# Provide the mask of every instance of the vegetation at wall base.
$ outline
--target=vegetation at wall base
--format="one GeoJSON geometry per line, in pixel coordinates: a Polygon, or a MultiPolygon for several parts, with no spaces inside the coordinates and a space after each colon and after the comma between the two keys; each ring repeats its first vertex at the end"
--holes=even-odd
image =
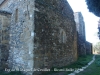
{"type": "MultiPolygon", "coordinates": [[[[82,67],[88,64],[88,61],[89,63],[92,59],[92,56],[94,55],[86,55],[88,56],[83,56],[79,57],[77,61],[70,65],[61,67],[60,68],[56,67],[51,68],[51,71],[49,72],[43,73],[43,75],[48,75],[57,73],[62,72],[66,73],[64,74],[66,75],[74,71],[54,71],[55,68],[60,70],[63,69],[77,69],[82,67]]],[[[10,72],[2,72],[1,70],[0,75],[25,75],[23,74],[19,71],[15,72],[16,71],[10,72]]],[[[98,59],[98,63],[96,63],[98,67],[99,65],[100,67],[100,62],[99,64],[100,59],[98,59]]]]}
{"type": "Polygon", "coordinates": [[[96,58],[94,63],[92,64],[87,68],[83,71],[75,75],[100,75],[100,55],[96,55],[95,58],[96,58]]]}
{"type": "Polygon", "coordinates": [[[56,73],[64,72],[65,75],[69,75],[68,74],[76,70],[81,68],[89,63],[92,59],[93,55],[85,55],[87,56],[83,56],[79,57],[77,61],[72,64],[68,65],[69,66],[64,66],[59,68],[57,67],[53,67],[50,72],[45,73],[42,75],[56,75],[56,73]],[[55,68],[59,70],[63,69],[67,69],[71,70],[72,68],[73,71],[54,71],[55,68]]]}

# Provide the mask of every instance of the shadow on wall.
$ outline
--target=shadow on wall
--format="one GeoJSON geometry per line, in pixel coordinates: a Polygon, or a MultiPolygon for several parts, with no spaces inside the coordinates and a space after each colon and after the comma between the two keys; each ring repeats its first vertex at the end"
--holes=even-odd
{"type": "Polygon", "coordinates": [[[0,11],[0,71],[2,68],[2,70],[8,67],[7,62],[9,55],[9,42],[10,38],[9,33],[10,30],[9,29],[11,17],[11,14],[3,11],[0,11]]]}

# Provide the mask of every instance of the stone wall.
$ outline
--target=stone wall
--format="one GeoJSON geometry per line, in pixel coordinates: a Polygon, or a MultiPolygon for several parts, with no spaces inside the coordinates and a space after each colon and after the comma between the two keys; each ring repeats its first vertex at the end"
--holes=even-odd
{"type": "Polygon", "coordinates": [[[86,46],[85,41],[86,43],[85,30],[85,26],[83,17],[81,13],[82,12],[76,12],[74,13],[74,17],[76,24],[77,32],[77,36],[78,42],[77,40],[78,46],[78,56],[81,56],[86,55],[86,46]]]}
{"type": "Polygon", "coordinates": [[[67,2],[66,0],[47,0],[36,0],[35,2],[35,6],[38,11],[35,11],[35,38],[34,42],[35,44],[34,56],[34,60],[35,68],[43,68],[48,67],[46,68],[59,67],[64,66],[73,62],[77,60],[77,40],[76,27],[75,25],[73,12],[71,8],[67,2]]]}
{"type": "MultiPolygon", "coordinates": [[[[12,66],[12,68],[17,68],[26,69],[30,69],[30,70],[34,68],[34,59],[33,61],[34,53],[34,41],[33,43],[34,39],[34,0],[17,0],[16,4],[14,1],[15,5],[14,10],[13,9],[11,23],[12,23],[11,25],[10,36],[11,34],[10,40],[11,38],[10,43],[10,51],[9,64],[12,64],[9,66],[12,66]]],[[[32,74],[31,72],[27,73],[31,75],[32,74]]]]}
{"type": "Polygon", "coordinates": [[[91,43],[87,41],[86,42],[86,53],[87,55],[92,54],[92,43],[91,43]]]}
{"type": "Polygon", "coordinates": [[[0,0],[0,4],[2,4],[4,1],[5,0],[0,0]]]}
{"type": "Polygon", "coordinates": [[[78,38],[77,37],[78,41],[77,44],[78,42],[78,56],[82,56],[86,55],[86,42],[82,36],[81,35],[80,37],[78,33],[78,38]]]}
{"type": "MultiPolygon", "coordinates": [[[[10,44],[9,55],[8,61],[9,65],[8,64],[9,68],[10,68],[19,70],[17,69],[30,69],[30,70],[34,68],[34,59],[33,61],[34,53],[34,42],[33,44],[34,38],[34,9],[35,11],[34,4],[34,0],[9,0],[6,3],[2,4],[1,8],[0,6],[0,10],[6,11],[12,13],[11,16],[10,32],[9,35],[10,35],[10,39],[9,44],[10,44]]],[[[32,75],[32,72],[27,73],[30,75],[32,75]]]]}
{"type": "Polygon", "coordinates": [[[74,13],[74,17],[76,24],[77,32],[77,36],[78,50],[78,56],[82,56],[90,54],[92,54],[92,44],[91,43],[86,41],[85,32],[85,25],[83,17],[81,13],[82,12],[76,12],[74,13]]]}
{"type": "MultiPolygon", "coordinates": [[[[0,10],[10,12],[11,14],[9,21],[10,19],[10,29],[8,35],[9,33],[9,52],[9,56],[7,59],[7,61],[9,68],[16,69],[29,69],[40,68],[44,68],[61,67],[70,64],[75,61],[77,60],[77,34],[76,29],[73,12],[70,6],[66,0],[25,0],[5,0],[7,1],[0,6],[0,10]]],[[[29,72],[25,74],[32,75],[32,72],[29,72]]],[[[1,52],[2,54],[2,51],[1,52]]]]}
{"type": "Polygon", "coordinates": [[[9,43],[10,39],[9,36],[10,38],[9,34],[10,32],[9,31],[10,27],[11,15],[10,13],[4,11],[0,11],[0,71],[2,68],[2,70],[6,68],[4,67],[8,67],[8,63],[7,62],[9,55],[9,46],[10,48],[9,43]]]}
{"type": "Polygon", "coordinates": [[[74,14],[76,25],[77,30],[79,35],[83,36],[84,40],[86,40],[86,39],[85,35],[86,37],[85,32],[85,25],[83,16],[81,12],[75,12],[74,14]]]}

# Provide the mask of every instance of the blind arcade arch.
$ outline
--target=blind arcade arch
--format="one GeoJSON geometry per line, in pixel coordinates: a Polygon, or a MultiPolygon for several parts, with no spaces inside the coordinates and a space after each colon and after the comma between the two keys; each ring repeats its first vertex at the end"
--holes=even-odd
{"type": "Polygon", "coordinates": [[[67,39],[66,33],[63,28],[62,30],[61,28],[60,32],[60,36],[58,37],[60,37],[59,42],[62,43],[66,43],[67,39]]]}

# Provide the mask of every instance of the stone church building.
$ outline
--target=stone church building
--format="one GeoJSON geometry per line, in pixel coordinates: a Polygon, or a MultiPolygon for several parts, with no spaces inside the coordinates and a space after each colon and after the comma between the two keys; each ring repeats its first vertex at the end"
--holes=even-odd
{"type": "MultiPolygon", "coordinates": [[[[0,63],[1,69],[9,68],[12,69],[35,69],[39,68],[41,69],[45,68],[60,67],[65,66],[74,62],[77,60],[77,34],[76,25],[74,19],[73,11],[70,6],[66,0],[0,0],[0,44],[0,63]]],[[[35,72],[33,71],[25,73],[28,75],[35,75],[35,72]]]]}
{"type": "Polygon", "coordinates": [[[86,33],[85,29],[85,25],[84,18],[81,12],[75,12],[74,15],[75,20],[76,24],[77,34],[77,49],[78,51],[77,52],[78,56],[84,56],[90,54],[92,54],[92,43],[91,43],[87,41],[86,40],[86,36],[85,31],[86,33]]]}

